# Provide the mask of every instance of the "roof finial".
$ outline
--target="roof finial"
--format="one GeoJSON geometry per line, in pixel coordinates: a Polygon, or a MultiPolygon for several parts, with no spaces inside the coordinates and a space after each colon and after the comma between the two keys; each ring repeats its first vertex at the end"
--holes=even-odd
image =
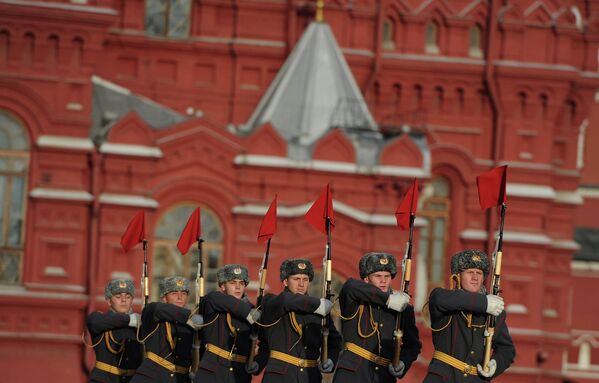
{"type": "Polygon", "coordinates": [[[322,0],[317,0],[316,5],[316,14],[315,21],[320,22],[321,22],[324,20],[323,11],[324,5],[324,1],[322,0]]]}

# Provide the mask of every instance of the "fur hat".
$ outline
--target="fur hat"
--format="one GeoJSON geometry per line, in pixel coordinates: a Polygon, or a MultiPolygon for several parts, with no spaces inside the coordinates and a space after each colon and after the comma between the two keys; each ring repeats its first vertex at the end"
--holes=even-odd
{"type": "Polygon", "coordinates": [[[299,274],[304,274],[308,276],[310,281],[312,281],[314,277],[313,265],[309,260],[303,259],[288,259],[283,261],[280,267],[280,280],[282,281],[292,275],[299,274]]]}
{"type": "Polygon", "coordinates": [[[244,266],[239,264],[228,264],[221,268],[217,272],[217,280],[219,286],[229,281],[237,279],[243,280],[247,286],[249,283],[248,269],[244,266]]]}
{"type": "Polygon", "coordinates": [[[180,291],[184,291],[188,293],[190,292],[189,285],[189,281],[185,278],[178,276],[172,276],[174,277],[169,277],[162,279],[159,283],[159,292],[160,298],[167,294],[171,292],[180,291]]]}
{"type": "Polygon", "coordinates": [[[391,254],[379,252],[370,252],[361,257],[359,264],[359,268],[360,276],[362,279],[373,273],[377,272],[384,271],[390,272],[392,278],[394,278],[397,273],[397,267],[395,258],[391,254]]]}
{"type": "Polygon", "coordinates": [[[451,274],[458,274],[465,270],[470,269],[479,269],[483,271],[485,278],[488,276],[490,269],[490,263],[488,258],[486,254],[482,251],[475,249],[467,249],[453,255],[451,259],[451,274]]]}
{"type": "Polygon", "coordinates": [[[109,299],[115,295],[122,293],[126,293],[134,297],[135,295],[135,289],[133,280],[117,279],[113,279],[106,284],[105,289],[105,299],[109,299]]]}

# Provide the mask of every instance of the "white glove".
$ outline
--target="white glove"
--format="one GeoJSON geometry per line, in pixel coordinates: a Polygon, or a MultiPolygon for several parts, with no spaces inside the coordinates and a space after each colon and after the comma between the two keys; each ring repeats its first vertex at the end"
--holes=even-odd
{"type": "Polygon", "coordinates": [[[141,317],[141,315],[137,313],[131,313],[133,314],[129,314],[129,318],[130,318],[128,326],[131,327],[137,328],[139,325],[141,317]]]}
{"type": "Polygon", "coordinates": [[[253,375],[257,373],[259,369],[259,364],[255,361],[253,361],[251,365],[252,366],[246,366],[245,369],[247,373],[253,375]]]}
{"type": "Polygon", "coordinates": [[[405,365],[403,361],[400,360],[396,370],[391,362],[388,366],[388,370],[391,375],[396,378],[400,378],[403,374],[405,369],[405,365]]]}
{"type": "Polygon", "coordinates": [[[249,313],[246,317],[246,319],[250,325],[252,325],[259,320],[262,314],[262,313],[259,309],[255,308],[252,308],[249,313]]]}
{"type": "Polygon", "coordinates": [[[330,300],[322,298],[320,300],[320,304],[316,310],[315,309],[314,313],[323,317],[329,314],[333,306],[333,304],[330,300]]]}
{"type": "Polygon", "coordinates": [[[189,326],[195,330],[200,329],[204,322],[203,320],[203,316],[199,314],[195,314],[190,317],[186,323],[189,326]]]}
{"type": "Polygon", "coordinates": [[[490,294],[486,296],[487,298],[487,307],[486,312],[491,315],[496,316],[500,315],[503,312],[504,308],[504,301],[502,297],[495,295],[490,294]]]}
{"type": "Polygon", "coordinates": [[[387,307],[392,310],[400,312],[404,311],[408,304],[410,299],[409,295],[403,292],[398,292],[396,293],[390,294],[387,303],[387,307]]]}
{"type": "Polygon", "coordinates": [[[330,358],[323,364],[319,363],[318,366],[319,369],[321,373],[332,373],[334,368],[334,364],[332,360],[330,358]]]}
{"type": "Polygon", "coordinates": [[[495,359],[491,359],[488,364],[489,371],[485,372],[483,368],[480,364],[477,364],[477,369],[479,374],[484,377],[489,378],[491,378],[495,373],[497,366],[495,359]]]}

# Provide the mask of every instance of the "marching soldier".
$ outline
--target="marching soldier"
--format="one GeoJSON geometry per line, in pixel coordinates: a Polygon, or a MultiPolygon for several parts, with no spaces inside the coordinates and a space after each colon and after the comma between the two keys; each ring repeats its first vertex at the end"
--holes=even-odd
{"type": "Polygon", "coordinates": [[[486,293],[484,281],[489,274],[490,265],[486,254],[480,250],[468,249],[454,255],[451,260],[451,275],[452,289],[435,288],[429,296],[429,306],[433,335],[434,353],[424,383],[447,382],[484,382],[501,374],[511,365],[515,356],[515,349],[506,322],[503,298],[486,293]],[[497,317],[495,331],[492,342],[493,352],[486,372],[482,366],[484,354],[484,333],[487,314],[497,317]]]}
{"type": "Polygon", "coordinates": [[[262,383],[275,383],[279,382],[290,383],[300,382],[305,383],[322,382],[322,373],[331,373],[335,365],[341,345],[341,338],[331,320],[328,342],[330,359],[323,361],[319,360],[322,337],[322,318],[329,314],[333,304],[328,300],[308,296],[308,288],[314,276],[313,267],[310,261],[302,259],[290,259],[284,261],[280,267],[280,278],[284,286],[284,291],[276,296],[270,294],[264,297],[263,307],[262,322],[265,327],[261,337],[261,348],[269,347],[270,351],[262,383]]]}
{"type": "Polygon", "coordinates": [[[105,287],[105,298],[111,309],[107,313],[96,312],[92,313],[87,317],[86,324],[91,335],[96,355],[95,365],[90,375],[90,382],[110,382],[117,383],[129,382],[140,364],[142,359],[142,349],[136,338],[136,328],[139,322],[139,314],[133,313],[132,308],[133,298],[135,294],[133,281],[129,280],[116,279],[109,281],[105,287]]]}
{"type": "Polygon", "coordinates": [[[359,271],[361,280],[348,279],[342,288],[339,299],[342,316],[342,333],[345,341],[333,382],[395,382],[397,378],[402,378],[419,355],[421,348],[413,307],[408,304],[410,296],[402,292],[392,292],[391,283],[397,272],[396,260],[391,254],[377,252],[372,252],[364,255],[359,262],[359,271]],[[394,335],[397,312],[403,312],[402,319],[403,334],[399,365],[396,370],[391,363],[394,350],[394,335]]]}
{"type": "MultiPolygon", "coordinates": [[[[208,382],[220,382],[224,383],[243,382],[251,383],[252,373],[258,373],[259,367],[256,359],[247,373],[245,365],[250,347],[250,325],[256,322],[259,318],[261,313],[245,298],[245,289],[249,282],[248,271],[246,267],[238,264],[228,264],[217,271],[217,279],[220,290],[209,293],[203,298],[202,305],[203,316],[206,320],[202,330],[202,346],[204,350],[199,367],[194,379],[195,383],[208,382]]],[[[259,356],[258,360],[264,360],[259,356]]]]}
{"type": "Polygon", "coordinates": [[[141,336],[146,348],[146,357],[130,383],[161,383],[166,382],[189,383],[189,368],[191,364],[191,352],[193,340],[193,331],[201,326],[203,320],[201,315],[191,315],[191,311],[185,307],[188,301],[189,283],[187,279],[178,276],[162,279],[159,284],[160,295],[162,302],[154,302],[147,305],[142,312],[141,336]]]}

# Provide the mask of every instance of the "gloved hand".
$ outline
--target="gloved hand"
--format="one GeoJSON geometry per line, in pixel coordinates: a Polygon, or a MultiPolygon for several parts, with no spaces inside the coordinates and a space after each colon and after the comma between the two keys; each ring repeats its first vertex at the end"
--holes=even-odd
{"type": "Polygon", "coordinates": [[[489,369],[486,373],[483,368],[480,364],[477,364],[477,368],[479,375],[484,376],[482,377],[490,378],[495,374],[497,366],[495,359],[491,359],[488,364],[489,369]]]}
{"type": "Polygon", "coordinates": [[[390,294],[387,302],[387,307],[392,310],[399,312],[404,311],[410,300],[410,296],[403,292],[399,292],[390,294]]]}
{"type": "Polygon", "coordinates": [[[388,366],[388,370],[391,375],[396,378],[400,378],[403,374],[405,369],[405,365],[403,361],[400,360],[398,365],[397,368],[394,368],[392,363],[391,362],[388,366]]]}
{"type": "Polygon", "coordinates": [[[332,360],[329,358],[324,364],[320,363],[319,362],[318,367],[321,373],[332,373],[334,368],[334,364],[332,360]]]}
{"type": "Polygon", "coordinates": [[[504,308],[504,301],[502,297],[495,295],[489,294],[485,297],[487,297],[487,307],[486,312],[491,315],[496,316],[500,315],[503,312],[504,308]]]}
{"type": "Polygon", "coordinates": [[[130,318],[128,326],[131,327],[137,328],[139,326],[141,318],[141,315],[137,313],[132,313],[130,314],[129,315],[129,319],[130,318]]]}
{"type": "Polygon", "coordinates": [[[195,314],[190,317],[186,323],[189,326],[195,330],[200,329],[203,324],[204,323],[203,316],[199,314],[195,314]]]}
{"type": "Polygon", "coordinates": [[[259,364],[255,361],[253,361],[250,367],[246,365],[245,369],[247,373],[252,375],[257,373],[259,370],[259,364]]]}
{"type": "Polygon", "coordinates": [[[320,300],[320,304],[316,310],[315,309],[314,313],[323,317],[329,314],[333,306],[333,304],[330,300],[322,298],[320,300]]]}
{"type": "Polygon", "coordinates": [[[262,313],[258,308],[252,308],[249,313],[246,317],[246,319],[250,325],[254,324],[255,322],[259,321],[260,317],[261,317],[262,313]]]}

